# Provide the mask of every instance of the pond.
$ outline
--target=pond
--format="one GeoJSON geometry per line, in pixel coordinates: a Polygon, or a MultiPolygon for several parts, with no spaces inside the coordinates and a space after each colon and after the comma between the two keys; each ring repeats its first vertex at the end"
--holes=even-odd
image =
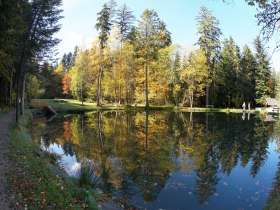
{"type": "Polygon", "coordinates": [[[45,120],[35,119],[32,134],[33,139],[40,144],[42,149],[54,152],[61,155],[60,164],[70,176],[76,177],[83,161],[88,160],[97,166],[96,171],[98,188],[103,192],[139,209],[262,209],[271,194],[280,183],[276,178],[280,171],[279,156],[280,122],[271,116],[263,117],[247,114],[205,113],[188,113],[155,111],[143,112],[112,112],[100,112],[76,115],[68,115],[53,119],[50,123],[45,120]]]}

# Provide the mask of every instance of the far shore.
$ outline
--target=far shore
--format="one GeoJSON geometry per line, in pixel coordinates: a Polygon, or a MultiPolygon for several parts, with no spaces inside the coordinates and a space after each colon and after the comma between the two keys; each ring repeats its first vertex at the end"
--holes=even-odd
{"type": "Polygon", "coordinates": [[[32,101],[41,102],[50,106],[58,113],[67,113],[71,112],[75,113],[93,111],[102,111],[119,110],[119,111],[123,110],[142,111],[140,110],[161,111],[159,110],[166,111],[189,112],[213,112],[236,113],[241,113],[246,112],[244,113],[261,114],[267,114],[267,111],[265,109],[259,110],[253,109],[247,110],[232,108],[221,108],[191,107],[177,107],[166,105],[151,105],[147,108],[144,104],[120,105],[113,103],[105,104],[100,107],[95,104],[97,103],[89,102],[83,102],[83,106],[81,101],[69,99],[35,99],[32,101]]]}

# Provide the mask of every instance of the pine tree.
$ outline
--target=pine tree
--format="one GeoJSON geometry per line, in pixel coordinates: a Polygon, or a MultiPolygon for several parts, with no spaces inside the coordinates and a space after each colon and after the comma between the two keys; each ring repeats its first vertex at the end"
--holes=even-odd
{"type": "Polygon", "coordinates": [[[241,61],[240,66],[241,64],[241,68],[240,75],[241,73],[240,79],[241,79],[240,83],[242,92],[244,95],[244,100],[250,102],[253,106],[255,103],[255,77],[257,65],[256,60],[253,54],[250,49],[246,44],[243,48],[243,52],[242,54],[241,61]]]}
{"type": "Polygon", "coordinates": [[[269,86],[269,80],[271,76],[269,59],[268,58],[267,53],[263,45],[259,36],[254,40],[254,43],[256,53],[255,56],[257,64],[257,66],[255,78],[255,83],[256,103],[259,105],[263,105],[265,102],[265,98],[270,97],[271,91],[270,87],[269,86]]]}
{"type": "Polygon", "coordinates": [[[240,86],[240,76],[241,78],[240,69],[240,53],[239,48],[234,41],[232,37],[229,39],[225,39],[224,46],[221,52],[220,62],[218,67],[219,69],[218,75],[219,79],[218,82],[219,88],[218,92],[219,98],[218,97],[219,102],[222,106],[233,107],[240,107],[244,100],[243,95],[244,90],[240,86]]]}
{"type": "Polygon", "coordinates": [[[116,4],[114,0],[112,0],[110,1],[105,3],[103,6],[102,10],[98,13],[97,14],[97,22],[95,26],[95,27],[99,32],[99,36],[100,44],[102,49],[105,48],[106,42],[108,40],[108,36],[113,25],[113,18],[115,14],[115,8],[116,4]]]}
{"type": "MultiPolygon", "coordinates": [[[[200,36],[197,43],[200,47],[204,51],[207,58],[207,64],[210,68],[210,72],[209,79],[213,81],[212,90],[212,98],[216,98],[214,91],[216,80],[216,73],[215,71],[219,56],[221,47],[221,44],[219,39],[222,34],[221,30],[219,27],[219,22],[205,6],[200,7],[200,11],[199,15],[196,19],[198,24],[198,32],[197,32],[200,36]]],[[[209,83],[206,87],[206,105],[210,104],[209,103],[209,88],[210,84],[209,83]]],[[[214,103],[214,101],[211,102],[214,103]]]]}
{"type": "Polygon", "coordinates": [[[56,38],[52,36],[59,31],[61,26],[58,23],[62,16],[59,14],[63,11],[59,8],[62,4],[62,0],[51,0],[47,1],[43,0],[35,0],[31,1],[28,1],[29,5],[30,5],[26,11],[25,17],[27,22],[27,27],[22,38],[19,43],[21,49],[20,50],[19,62],[17,66],[17,87],[16,110],[16,119],[18,122],[19,114],[23,114],[24,110],[25,80],[26,78],[27,68],[27,64],[34,65],[34,62],[41,63],[43,59],[50,56],[54,48],[60,41],[56,38]]]}
{"type": "Polygon", "coordinates": [[[133,27],[134,20],[135,22],[135,17],[132,12],[126,4],[122,5],[117,11],[116,23],[117,23],[120,30],[120,32],[122,36],[122,42],[127,39],[129,33],[130,33],[134,26],[133,27]]]}

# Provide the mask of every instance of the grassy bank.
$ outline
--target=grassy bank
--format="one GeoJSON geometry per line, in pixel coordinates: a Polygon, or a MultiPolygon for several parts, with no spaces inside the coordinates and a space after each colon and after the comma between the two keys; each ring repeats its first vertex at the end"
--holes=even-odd
{"type": "Polygon", "coordinates": [[[27,209],[97,209],[93,196],[93,192],[92,190],[79,187],[78,182],[75,180],[64,175],[58,168],[59,168],[56,162],[57,158],[52,154],[41,151],[38,145],[34,144],[31,140],[27,128],[32,116],[29,111],[25,116],[20,119],[20,123],[12,130],[11,138],[12,150],[12,156],[17,164],[16,169],[16,173],[14,173],[9,176],[9,180],[13,189],[10,189],[20,195],[22,201],[21,205],[27,207],[27,209]]]}
{"type": "Polygon", "coordinates": [[[103,110],[107,110],[124,109],[124,107],[115,105],[116,104],[110,104],[104,105],[101,107],[96,106],[96,103],[84,102],[84,104],[77,100],[55,99],[38,99],[38,101],[46,102],[56,111],[60,113],[64,113],[70,111],[88,111],[103,110]]]}
{"type": "MultiPolygon", "coordinates": [[[[146,109],[144,105],[145,104],[134,104],[130,106],[117,106],[117,104],[106,104],[101,107],[96,106],[96,103],[84,102],[84,105],[82,106],[81,102],[77,100],[55,99],[38,99],[38,101],[46,102],[56,111],[60,113],[75,112],[86,111],[107,110],[126,110],[124,109],[133,110],[141,110],[146,109]]],[[[215,112],[236,113],[242,113],[243,111],[242,109],[216,108],[204,108],[196,107],[192,108],[188,107],[174,107],[166,105],[161,106],[153,105],[149,105],[151,106],[147,109],[150,110],[171,110],[185,112],[215,112]]],[[[250,110],[250,113],[259,113],[258,111],[254,110],[250,110]]],[[[248,112],[248,110],[245,111],[248,112]]]]}

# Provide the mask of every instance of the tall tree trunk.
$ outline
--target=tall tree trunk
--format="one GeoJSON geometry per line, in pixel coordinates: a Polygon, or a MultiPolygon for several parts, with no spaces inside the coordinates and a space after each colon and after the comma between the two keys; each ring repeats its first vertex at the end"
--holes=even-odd
{"type": "Polygon", "coordinates": [[[20,121],[19,120],[20,112],[22,107],[21,102],[22,98],[24,98],[24,94],[23,96],[21,95],[23,90],[23,80],[25,76],[26,55],[26,51],[28,50],[30,43],[30,41],[34,39],[37,27],[42,14],[43,8],[44,7],[42,7],[35,11],[35,12],[29,25],[27,34],[26,35],[22,49],[21,48],[20,58],[18,70],[17,83],[16,103],[16,122],[20,121]]]}
{"type": "Polygon", "coordinates": [[[149,103],[148,92],[149,94],[148,89],[148,50],[146,46],[146,55],[145,70],[145,76],[146,88],[145,92],[146,100],[146,107],[149,107],[149,103]]]}
{"type": "MultiPolygon", "coordinates": [[[[20,113],[21,97],[20,98],[21,90],[21,86],[22,88],[21,82],[22,84],[21,78],[21,74],[22,70],[21,70],[22,68],[20,67],[18,71],[17,80],[16,98],[16,122],[20,121],[19,120],[20,113]]],[[[21,65],[23,65],[22,63],[21,65]]]]}
{"type": "Polygon", "coordinates": [[[119,81],[119,100],[118,105],[121,105],[121,94],[122,96],[121,91],[121,85],[119,81]]]}
{"type": "Polygon", "coordinates": [[[20,112],[21,117],[24,113],[25,101],[25,90],[26,78],[26,74],[25,69],[22,77],[22,81],[21,85],[22,83],[21,92],[21,97],[20,112]]]}
{"type": "Polygon", "coordinates": [[[209,104],[209,84],[207,84],[206,87],[206,108],[209,104]]]}
{"type": "Polygon", "coordinates": [[[83,102],[83,82],[81,82],[81,95],[82,107],[84,105],[83,102]]]}
{"type": "Polygon", "coordinates": [[[129,100],[128,97],[129,99],[128,93],[129,95],[129,71],[128,73],[129,69],[128,67],[126,70],[126,90],[125,88],[126,94],[125,92],[126,96],[126,104],[129,104],[129,100]]]}
{"type": "Polygon", "coordinates": [[[12,107],[12,94],[13,80],[13,75],[14,71],[12,69],[10,79],[9,95],[9,106],[12,107]]]}

